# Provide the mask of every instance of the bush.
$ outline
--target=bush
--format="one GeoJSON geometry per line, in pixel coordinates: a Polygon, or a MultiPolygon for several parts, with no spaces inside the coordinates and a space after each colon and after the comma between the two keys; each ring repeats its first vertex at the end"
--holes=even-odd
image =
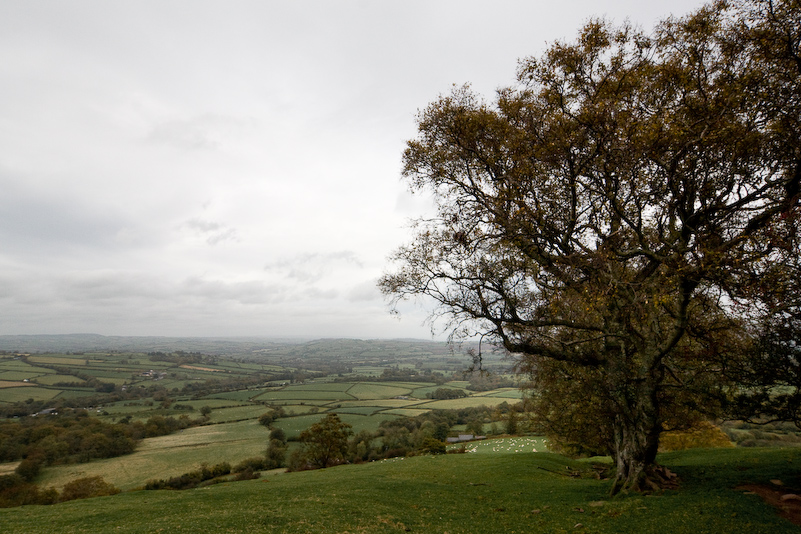
{"type": "Polygon", "coordinates": [[[103,478],[99,476],[94,476],[73,480],[65,485],[59,500],[63,502],[71,500],[113,495],[117,494],[121,491],[111,484],[105,482],[103,478]]]}
{"type": "Polygon", "coordinates": [[[257,479],[260,477],[260,474],[252,469],[253,468],[248,467],[248,468],[240,472],[235,476],[235,480],[238,481],[257,479]]]}
{"type": "Polygon", "coordinates": [[[32,482],[37,477],[40,472],[44,462],[44,459],[40,457],[28,457],[20,462],[20,463],[14,471],[19,475],[27,482],[32,482]]]}
{"type": "Polygon", "coordinates": [[[262,457],[253,457],[244,460],[232,468],[232,473],[241,473],[250,470],[251,472],[263,470],[268,468],[266,459],[262,457]]]}
{"type": "Polygon", "coordinates": [[[734,445],[726,434],[718,427],[707,421],[700,421],[687,430],[679,431],[664,432],[660,437],[660,451],[683,450],[694,448],[704,448],[733,447],[734,445]]]}
{"type": "Polygon", "coordinates": [[[286,443],[276,439],[271,439],[268,445],[265,455],[265,469],[275,469],[287,466],[286,465],[286,454],[287,448],[286,443]]]}
{"type": "Polygon", "coordinates": [[[148,481],[145,486],[145,490],[175,489],[173,490],[191,489],[198,486],[203,482],[209,481],[231,473],[231,467],[229,463],[224,462],[211,467],[204,464],[201,469],[168,479],[154,480],[148,481]]]}

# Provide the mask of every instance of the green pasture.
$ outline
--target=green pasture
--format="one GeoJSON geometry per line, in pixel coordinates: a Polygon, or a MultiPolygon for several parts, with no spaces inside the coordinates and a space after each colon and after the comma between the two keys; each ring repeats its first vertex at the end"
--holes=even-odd
{"type": "Polygon", "coordinates": [[[472,408],[482,406],[494,407],[508,401],[508,399],[495,397],[476,397],[472,396],[458,399],[438,400],[433,400],[429,402],[422,403],[415,405],[419,408],[432,409],[444,409],[453,410],[467,408],[472,408]]]}
{"type": "Polygon", "coordinates": [[[598,534],[627,533],[650,534],[797,534],[799,527],[782,518],[756,495],[736,488],[743,483],[770,484],[770,479],[781,479],[790,487],[799,484],[797,466],[801,459],[801,450],[733,449],[731,456],[714,451],[688,451],[659,458],[682,479],[681,489],[651,496],[631,495],[608,499],[609,481],[595,479],[587,462],[578,462],[550,453],[476,454],[425,456],[271,476],[252,481],[224,483],[186,491],[130,492],[108,497],[68,502],[52,506],[35,506],[0,510],[0,530],[17,534],[115,532],[126,534],[160,532],[227,533],[372,533],[421,532],[437,534],[555,533],[598,534]]]}
{"type": "Polygon", "coordinates": [[[428,394],[432,394],[437,389],[444,386],[427,386],[425,387],[419,387],[412,390],[409,396],[413,397],[417,399],[426,399],[428,394]]]}
{"type": "Polygon", "coordinates": [[[238,421],[246,419],[256,419],[262,414],[268,411],[268,408],[258,405],[246,405],[242,406],[214,409],[209,416],[212,423],[238,421]]]}
{"type": "Polygon", "coordinates": [[[469,381],[450,381],[445,383],[442,387],[455,388],[461,388],[466,390],[469,385],[469,381]]]}
{"type": "Polygon", "coordinates": [[[499,398],[508,399],[519,400],[523,398],[523,394],[519,388],[500,388],[500,389],[483,392],[474,393],[473,396],[476,397],[495,397],[499,398]]]}
{"type": "Polygon", "coordinates": [[[65,388],[60,390],[52,390],[57,394],[52,398],[72,398],[88,396],[94,396],[97,392],[92,388],[65,388]]]}
{"type": "MultiPolygon", "coordinates": [[[[306,414],[310,412],[314,412],[319,411],[319,407],[316,405],[307,403],[305,404],[282,404],[280,405],[284,410],[287,415],[299,415],[306,414]]],[[[268,408],[270,407],[266,407],[265,412],[268,408]]]]}
{"type": "Polygon", "coordinates": [[[359,400],[351,401],[343,401],[340,403],[342,407],[366,407],[370,406],[384,408],[399,408],[413,406],[421,402],[418,400],[411,400],[391,398],[387,399],[359,400]]]}
{"type": "Polygon", "coordinates": [[[49,400],[57,396],[62,391],[58,389],[50,389],[34,386],[4,387],[0,382],[0,401],[12,403],[18,402],[22,402],[30,398],[36,401],[44,401],[49,400]]]}
{"type": "Polygon", "coordinates": [[[57,373],[52,369],[34,366],[20,360],[7,360],[0,363],[0,371],[14,371],[31,372],[39,374],[44,374],[57,373]]]}
{"type": "Polygon", "coordinates": [[[368,366],[353,366],[353,374],[357,375],[372,376],[379,376],[384,372],[385,367],[368,366]]]}
{"type": "Polygon", "coordinates": [[[48,375],[33,368],[30,370],[12,370],[0,372],[0,380],[7,381],[21,381],[27,379],[34,379],[48,375]]]}
{"type": "Polygon", "coordinates": [[[42,367],[35,367],[19,360],[11,360],[0,363],[0,372],[4,373],[11,372],[16,372],[37,374],[56,373],[51,369],[46,369],[42,367]]]}
{"type": "Polygon", "coordinates": [[[430,409],[424,408],[395,408],[389,409],[382,412],[387,415],[392,415],[408,417],[414,417],[431,411],[430,409]]]}
{"type": "Polygon", "coordinates": [[[255,390],[241,390],[226,392],[215,393],[205,396],[204,399],[221,399],[237,401],[247,401],[263,394],[263,390],[253,389],[255,390]]]}
{"type": "Polygon", "coordinates": [[[85,464],[76,464],[46,468],[39,482],[47,487],[61,487],[70,480],[91,476],[101,476],[107,481],[124,490],[129,490],[143,485],[147,480],[180,475],[197,468],[204,462],[211,465],[227,461],[233,465],[247,458],[263,455],[269,438],[269,431],[254,420],[242,422],[194,427],[172,435],[145,439],[133,454],[120,457],[95,461],[85,464]]]}
{"type": "Polygon", "coordinates": [[[58,383],[74,383],[78,384],[86,382],[85,380],[71,375],[54,374],[50,374],[37,377],[35,381],[39,384],[52,386],[58,383]]]}
{"type": "Polygon", "coordinates": [[[190,379],[172,379],[168,378],[158,382],[158,384],[168,390],[176,389],[181,390],[185,386],[189,384],[196,383],[196,380],[190,379]]]}
{"type": "Polygon", "coordinates": [[[467,452],[471,454],[506,454],[510,453],[514,454],[536,452],[548,452],[546,439],[542,437],[510,437],[508,438],[501,438],[450,444],[447,449],[458,449],[464,446],[467,452]]]}
{"type": "Polygon", "coordinates": [[[352,382],[335,382],[316,381],[286,386],[286,390],[307,391],[345,392],[355,384],[352,382]]]}
{"type": "Polygon", "coordinates": [[[97,361],[89,360],[86,358],[78,358],[62,355],[44,355],[38,356],[29,356],[27,360],[31,363],[36,364],[36,363],[50,365],[66,366],[85,367],[90,362],[94,363],[97,361]]]}
{"type": "Polygon", "coordinates": [[[385,409],[384,408],[373,406],[363,406],[359,407],[355,406],[339,406],[330,410],[340,415],[345,414],[372,415],[385,409]]]}
{"type": "MultiPolygon", "coordinates": [[[[224,399],[206,399],[190,400],[178,399],[177,402],[183,405],[187,405],[191,406],[197,410],[205,406],[215,409],[227,408],[244,405],[243,403],[224,399]]],[[[263,407],[262,409],[266,411],[263,407]]]]}
{"type": "Polygon", "coordinates": [[[359,382],[354,384],[346,390],[347,393],[359,400],[370,399],[382,399],[408,395],[412,392],[410,388],[402,387],[397,386],[391,383],[363,383],[359,382]]]}
{"type": "Polygon", "coordinates": [[[289,401],[320,400],[326,400],[330,401],[354,399],[354,397],[343,391],[334,391],[314,389],[310,389],[288,388],[276,391],[266,392],[252,399],[262,402],[289,401]]]}

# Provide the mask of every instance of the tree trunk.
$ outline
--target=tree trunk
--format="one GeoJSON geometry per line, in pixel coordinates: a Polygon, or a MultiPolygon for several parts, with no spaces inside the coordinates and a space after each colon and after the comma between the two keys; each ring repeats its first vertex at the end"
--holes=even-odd
{"type": "Polygon", "coordinates": [[[643,383],[636,394],[630,398],[625,410],[614,418],[614,456],[616,467],[616,474],[611,492],[612,496],[621,492],[647,492],[662,489],[665,480],[655,463],[661,429],[661,421],[655,387],[644,386],[648,391],[644,391],[643,383]]]}

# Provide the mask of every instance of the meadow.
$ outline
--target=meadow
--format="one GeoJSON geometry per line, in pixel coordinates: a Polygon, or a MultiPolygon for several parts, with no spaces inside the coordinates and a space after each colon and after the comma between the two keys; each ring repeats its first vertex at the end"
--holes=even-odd
{"type": "MultiPolygon", "coordinates": [[[[344,340],[332,340],[301,345],[275,346],[265,353],[258,351],[241,358],[182,353],[89,352],[58,353],[0,354],[0,406],[29,406],[35,411],[68,402],[111,424],[123,420],[145,421],[154,416],[193,419],[203,423],[175,434],[144,439],[133,454],[81,464],[46,466],[36,481],[40,486],[59,488],[77,478],[99,476],[125,491],[143,486],[148,480],[182,475],[204,464],[236,463],[265,454],[270,432],[257,419],[268,410],[281,408],[283,416],[273,423],[292,440],[327,413],[336,413],[357,432],[373,432],[387,419],[418,415],[436,409],[458,409],[483,405],[492,407],[519,400],[519,391],[510,387],[481,392],[466,391],[468,380],[441,382],[403,380],[381,381],[381,377],[388,368],[413,378],[423,366],[422,358],[433,357],[439,367],[451,366],[450,374],[462,367],[451,361],[453,353],[440,351],[440,345],[411,343],[390,345],[404,350],[387,350],[386,344],[344,340]],[[427,398],[438,386],[464,390],[469,396],[445,401],[427,398]],[[310,368],[309,361],[332,359],[341,372],[334,374],[324,367],[310,368]],[[304,362],[303,370],[285,365],[287,361],[304,362]],[[348,369],[341,368],[343,362],[354,365],[348,369]]],[[[0,464],[0,472],[12,472],[17,463],[0,464]]]]}
{"type": "MultiPolygon", "coordinates": [[[[433,532],[437,533],[558,532],[594,533],[641,532],[782,534],[799,530],[742,485],[757,484],[801,492],[798,466],[801,461],[801,448],[736,448],[665,453],[658,460],[681,476],[680,489],[650,496],[634,495],[608,499],[609,481],[598,479],[598,466],[549,453],[546,440],[535,436],[502,438],[449,445],[451,452],[464,448],[465,454],[407,457],[298,473],[264,472],[258,480],[215,484],[184,491],[142,491],[146,481],[180,475],[206,464],[235,463],[264,454],[271,432],[257,421],[261,414],[280,407],[285,413],[274,422],[291,440],[327,413],[336,413],[356,431],[375,431],[382,421],[437,410],[513,404],[522,398],[519,389],[508,387],[473,392],[467,380],[380,380],[388,369],[413,375],[435,369],[449,377],[460,367],[451,354],[412,344],[396,357],[381,344],[339,342],[259,348],[243,358],[205,357],[193,363],[156,360],[144,353],[100,352],[76,355],[52,352],[28,355],[0,354],[0,406],[37,401],[43,406],[63,400],[98,399],[98,390],[111,387],[120,397],[125,388],[139,394],[91,406],[90,415],[111,423],[126,418],[145,420],[155,415],[196,418],[205,413],[205,423],[177,433],[143,440],[132,454],[85,463],[45,467],[35,482],[56,489],[77,478],[99,476],[124,491],[120,494],[53,505],[0,509],[0,532],[251,532],[433,532]],[[438,387],[464,390],[468,397],[444,400],[429,398],[438,387]],[[312,369],[308,362],[323,360],[331,354],[337,369],[312,369]],[[425,357],[434,361],[426,371],[425,357]]],[[[0,464],[0,473],[12,472],[16,464],[0,464]]],[[[451,433],[465,431],[465,425],[455,425],[451,433]]]]}
{"type": "Polygon", "coordinates": [[[661,455],[658,459],[681,477],[680,489],[650,496],[632,495],[608,499],[609,482],[597,479],[590,463],[542,452],[465,454],[415,457],[312,471],[265,476],[257,480],[218,484],[185,491],[139,491],[48,506],[32,506],[0,510],[0,531],[23,534],[116,532],[125,533],[173,532],[287,533],[412,532],[461,534],[545,532],[554,533],[686,533],[781,534],[798,532],[799,527],[784,519],[752,492],[742,488],[744,484],[767,484],[780,479],[786,488],[799,487],[800,449],[742,449],[694,450],[661,455]]]}

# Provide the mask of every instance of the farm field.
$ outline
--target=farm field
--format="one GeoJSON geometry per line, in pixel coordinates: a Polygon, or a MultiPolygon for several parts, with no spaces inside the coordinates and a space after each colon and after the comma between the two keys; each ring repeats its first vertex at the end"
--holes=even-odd
{"type": "MultiPolygon", "coordinates": [[[[124,491],[143,486],[150,479],[175,476],[198,469],[202,464],[235,463],[264,454],[270,432],[257,421],[262,414],[280,408],[282,414],[273,424],[293,440],[328,413],[336,413],[355,432],[376,432],[382,422],[404,416],[414,416],[438,409],[458,409],[517,402],[516,389],[505,387],[483,392],[468,391],[469,380],[452,380],[419,373],[429,355],[438,360],[434,368],[455,371],[464,367],[451,351],[440,351],[441,345],[409,343],[375,343],[347,340],[332,340],[282,347],[269,354],[255,351],[246,358],[233,359],[229,357],[186,353],[148,353],[103,351],[60,353],[53,351],[32,354],[0,353],[0,405],[23,411],[14,415],[48,414],[62,406],[87,409],[88,414],[107,423],[134,421],[144,422],[153,417],[170,417],[194,422],[194,426],[172,435],[144,439],[133,454],[86,463],[45,467],[35,482],[44,486],[61,488],[66,482],[88,476],[101,476],[124,491]],[[463,390],[469,397],[438,401],[428,397],[440,387],[463,390]],[[361,363],[337,373],[329,373],[321,361],[324,357],[349,364],[361,363]],[[321,369],[305,367],[309,361],[317,361],[321,369]],[[288,363],[305,363],[301,372],[288,363]]],[[[18,461],[0,465],[0,472],[12,472],[18,461]]]]}
{"type": "Polygon", "coordinates": [[[674,534],[790,534],[799,529],[753,493],[739,488],[742,484],[769,484],[771,479],[781,479],[788,489],[799,485],[797,465],[801,460],[800,449],[727,449],[688,451],[663,455],[658,459],[681,477],[681,489],[651,496],[633,495],[607,499],[609,482],[594,478],[588,462],[574,461],[550,453],[510,453],[425,456],[271,476],[251,481],[226,483],[183,491],[139,491],[54,505],[0,509],[0,531],[22,534],[106,532],[135,533],[155,532],[238,533],[322,533],[365,532],[376,533],[413,532],[460,534],[554,532],[609,534],[613,533],[674,534]],[[575,477],[565,476],[567,472],[581,474],[575,477]]]}
{"type": "Polygon", "coordinates": [[[171,435],[145,439],[134,453],[120,457],[94,461],[89,463],[58,466],[45,469],[39,483],[45,486],[61,488],[66,483],[79,477],[100,476],[124,491],[143,486],[148,480],[176,476],[200,467],[204,463],[212,465],[227,461],[233,465],[247,458],[264,454],[269,436],[269,431],[254,420],[190,428],[171,435]]]}

